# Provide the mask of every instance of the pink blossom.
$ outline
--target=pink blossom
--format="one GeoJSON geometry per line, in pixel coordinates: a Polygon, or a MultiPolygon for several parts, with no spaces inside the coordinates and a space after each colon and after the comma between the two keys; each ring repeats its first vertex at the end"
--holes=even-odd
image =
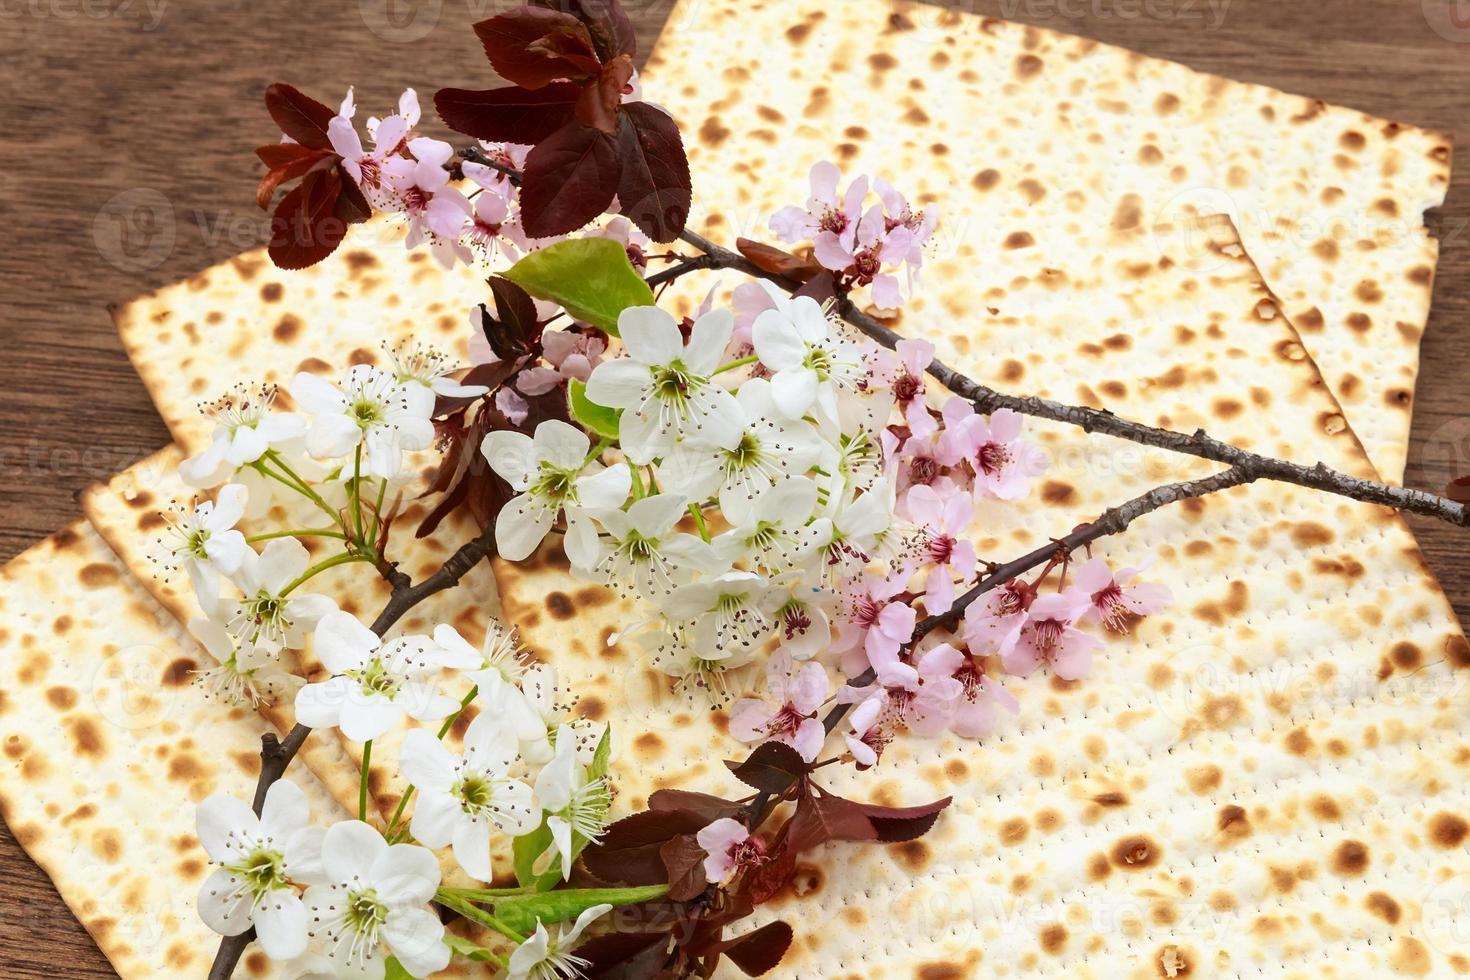
{"type": "Polygon", "coordinates": [[[744,825],[732,818],[720,818],[697,832],[695,841],[708,853],[703,866],[708,880],[720,884],[727,883],[739,874],[764,863],[766,855],[764,844],[757,837],[753,837],[744,825]]]}
{"type": "Polygon", "coordinates": [[[782,648],[771,657],[767,666],[767,683],[770,700],[743,698],[733,706],[729,720],[730,733],[736,738],[748,743],[772,740],[791,746],[808,762],[814,761],[825,741],[825,728],[815,715],[828,696],[829,684],[825,669],[819,663],[807,662],[797,667],[790,653],[782,648]]]}
{"type": "Polygon", "coordinates": [[[414,158],[395,156],[384,163],[383,176],[386,191],[395,208],[408,216],[410,228],[406,243],[410,249],[428,241],[435,257],[447,268],[457,260],[469,261],[468,249],[459,241],[467,217],[472,215],[472,205],[458,190],[450,186],[446,165],[453,155],[453,147],[446,142],[420,137],[409,141],[408,146],[414,158]]]}
{"type": "Polygon", "coordinates": [[[865,671],[876,655],[885,652],[896,655],[899,648],[911,638],[917,618],[915,610],[905,603],[892,601],[895,596],[904,591],[907,575],[887,577],[866,571],[862,576],[844,583],[839,594],[839,631],[832,650],[843,655],[842,667],[851,676],[865,671]]]}
{"type": "Polygon", "coordinates": [[[824,239],[850,255],[856,236],[856,228],[862,213],[862,204],[868,193],[869,183],[866,177],[858,177],[843,195],[839,196],[838,187],[841,177],[840,169],[831,162],[820,162],[813,166],[810,176],[811,195],[805,208],[791,206],[778,211],[770,220],[770,228],[786,243],[816,240],[820,246],[824,239]]]}
{"type": "Polygon", "coordinates": [[[937,209],[930,209],[914,212],[906,198],[885,180],[880,178],[874,181],[874,189],[882,202],[886,213],[886,220],[890,227],[902,226],[911,233],[912,241],[910,250],[903,260],[910,270],[912,284],[923,262],[923,248],[932,236],[937,227],[939,215],[937,209]]]}
{"type": "Polygon", "coordinates": [[[1027,612],[1036,597],[1035,589],[1023,580],[1015,579],[987,593],[968,607],[965,614],[963,631],[967,646],[973,654],[982,655],[1000,651],[1025,621],[1027,612]]]}
{"type": "Polygon", "coordinates": [[[816,257],[824,267],[847,274],[858,286],[871,286],[872,301],[882,309],[897,309],[904,304],[904,296],[898,278],[884,269],[904,262],[913,246],[913,233],[903,225],[890,227],[880,205],[875,205],[860,221],[855,240],[850,247],[833,236],[820,236],[816,243],[816,257]],[[845,257],[847,265],[841,265],[845,257]]]}
{"type": "Polygon", "coordinates": [[[982,663],[976,657],[965,657],[953,676],[962,684],[963,695],[957,700],[950,728],[958,735],[967,738],[981,738],[993,732],[997,721],[997,709],[1004,710],[1014,715],[1019,712],[1019,705],[1015,698],[985,673],[982,663]]]}
{"type": "Polygon", "coordinates": [[[1107,629],[1120,632],[1127,630],[1129,616],[1143,616],[1159,612],[1172,603],[1172,592],[1162,584],[1139,583],[1125,589],[1125,585],[1153,564],[1152,558],[1139,567],[1125,568],[1114,575],[1104,558],[1093,558],[1078,568],[1075,588],[1091,598],[1087,618],[1099,620],[1107,629]]]}
{"type": "Polygon", "coordinates": [[[931,342],[905,339],[898,342],[895,352],[877,347],[871,372],[872,380],[868,383],[875,389],[891,391],[898,407],[907,415],[911,406],[921,405],[926,388],[925,373],[934,356],[935,348],[931,342]]]}
{"type": "Polygon", "coordinates": [[[977,497],[988,497],[1006,500],[1020,499],[1028,492],[1031,480],[1045,471],[1045,462],[1037,448],[1019,439],[1022,422],[1020,414],[1008,409],[999,409],[991,415],[988,423],[978,416],[973,419],[969,436],[972,448],[969,458],[976,475],[975,488],[977,497]]]}
{"type": "Polygon", "coordinates": [[[947,428],[919,403],[915,403],[908,414],[909,430],[907,436],[901,438],[890,429],[885,429],[880,436],[884,451],[885,464],[890,480],[901,496],[908,487],[917,485],[930,486],[944,493],[958,486],[954,466],[964,458],[954,453],[954,441],[946,436],[947,428]]]}
{"type": "Polygon", "coordinates": [[[607,351],[607,340],[601,332],[588,329],[545,331],[542,340],[545,358],[563,377],[586,381],[594,367],[602,361],[602,355],[607,351]]]}
{"type": "Polygon", "coordinates": [[[1090,596],[1078,591],[1069,591],[1040,597],[1031,604],[1025,620],[1002,647],[1002,661],[1007,671],[1027,676],[1043,664],[1049,664],[1058,677],[1068,680],[1078,680],[1090,671],[1093,651],[1101,642],[1078,628],[1078,623],[1091,608],[1090,596]]]}
{"type": "Polygon", "coordinates": [[[911,732],[924,737],[932,737],[946,730],[952,722],[959,701],[964,695],[964,687],[955,676],[965,656],[949,644],[941,644],[926,652],[914,666],[897,660],[896,656],[883,658],[874,663],[879,683],[886,688],[893,713],[911,732]]]}
{"type": "Polygon", "coordinates": [[[888,694],[881,686],[875,685],[864,689],[844,688],[839,695],[839,701],[856,704],[848,716],[849,730],[843,737],[859,768],[867,768],[875,765],[891,738],[884,725],[888,707],[888,694]]]}
{"type": "Polygon", "coordinates": [[[955,490],[943,496],[931,486],[915,486],[909,490],[905,500],[908,516],[920,529],[920,538],[915,544],[918,566],[928,568],[925,605],[929,613],[938,614],[949,610],[954,600],[954,577],[964,581],[974,573],[977,560],[972,542],[965,536],[970,524],[973,502],[968,494],[955,490]]]}
{"type": "Polygon", "coordinates": [[[641,273],[647,270],[648,261],[645,249],[649,242],[649,238],[636,228],[627,217],[618,216],[611,219],[605,227],[588,232],[585,237],[592,238],[604,238],[615,241],[623,245],[631,263],[641,273]]]}

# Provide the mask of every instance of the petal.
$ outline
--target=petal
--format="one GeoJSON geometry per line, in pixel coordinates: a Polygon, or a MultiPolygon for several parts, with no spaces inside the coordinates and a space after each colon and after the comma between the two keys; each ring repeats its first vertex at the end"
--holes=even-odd
{"type": "Polygon", "coordinates": [[[449,965],[451,951],[444,941],[444,926],[438,918],[426,909],[409,908],[394,911],[382,928],[382,935],[403,968],[413,977],[429,977],[443,970],[449,965]]]}
{"type": "Polygon", "coordinates": [[[196,813],[196,834],[210,859],[217,862],[229,861],[234,853],[229,843],[232,834],[254,832],[259,826],[258,818],[248,805],[228,794],[216,793],[199,804],[196,813]]]}
{"type": "Polygon", "coordinates": [[[364,698],[358,690],[348,690],[345,703],[340,708],[339,728],[343,736],[355,742],[366,742],[380,737],[403,720],[404,712],[400,706],[380,697],[364,698]]]}
{"type": "Polygon", "coordinates": [[[263,804],[260,825],[264,832],[282,841],[288,840],[310,823],[310,807],[305,795],[300,788],[288,780],[279,780],[270,786],[263,804]]]}
{"type": "Polygon", "coordinates": [[[214,508],[205,526],[213,532],[221,532],[233,528],[244,515],[248,494],[246,487],[240,484],[230,484],[221,488],[217,495],[214,508]]]}
{"type": "Polygon", "coordinates": [[[567,515],[567,528],[564,537],[564,548],[568,559],[574,567],[590,571],[597,563],[600,550],[596,525],[579,510],[569,508],[567,515]]]}
{"type": "Polygon", "coordinates": [[[768,734],[767,728],[773,713],[772,706],[763,700],[744,698],[736,702],[730,711],[728,723],[730,734],[741,742],[750,743],[764,740],[768,734]]]}
{"type": "Polygon", "coordinates": [[[269,447],[269,441],[263,432],[252,426],[242,426],[235,431],[230,443],[225,457],[234,465],[241,466],[258,460],[269,447]]]}
{"type": "Polygon", "coordinates": [[[381,852],[372,863],[368,875],[382,900],[391,905],[415,905],[429,902],[440,883],[440,867],[432,852],[425,848],[408,844],[396,844],[381,852]]]}
{"type": "Polygon", "coordinates": [[[521,561],[533,553],[550,531],[554,523],[555,515],[552,509],[535,506],[527,495],[522,494],[508,503],[496,518],[496,539],[501,558],[510,561],[521,561]]]}
{"type": "Polygon", "coordinates": [[[711,374],[719,365],[730,340],[734,327],[734,316],[728,309],[717,309],[698,318],[693,325],[689,342],[684,353],[684,361],[687,367],[695,373],[704,376],[711,374]]]}
{"type": "Polygon", "coordinates": [[[421,729],[415,729],[408,732],[404,739],[399,758],[399,769],[407,781],[424,789],[447,789],[454,783],[456,759],[444,745],[429,732],[421,729]]]}
{"type": "Polygon", "coordinates": [[[255,573],[257,581],[274,594],[278,592],[305,572],[310,562],[310,554],[302,543],[294,538],[279,538],[269,542],[260,554],[255,573]]]}
{"type": "Polygon", "coordinates": [[[296,721],[310,728],[316,729],[337,727],[341,719],[341,712],[351,681],[343,677],[334,677],[324,682],[307,684],[298,691],[295,701],[296,721]]]}
{"type": "Polygon", "coordinates": [[[530,485],[538,470],[533,440],[523,433],[506,430],[499,430],[488,433],[481,444],[481,451],[495,472],[507,481],[517,493],[526,490],[530,485]]]}
{"type": "Polygon", "coordinates": [[[534,444],[536,458],[550,463],[559,469],[571,471],[581,470],[591,447],[587,434],[565,422],[553,419],[540,424],[535,431],[534,444]]]}
{"type": "Polygon", "coordinates": [[[325,667],[334,674],[341,674],[364,665],[379,647],[381,642],[379,637],[359,621],[356,616],[340,610],[323,615],[314,629],[314,648],[316,655],[325,667]]]}
{"type": "Polygon", "coordinates": [[[316,418],[307,434],[306,447],[311,456],[317,459],[337,459],[347,455],[362,440],[362,430],[355,422],[343,415],[321,415],[316,418]]]}
{"type": "Polygon", "coordinates": [[[348,882],[355,878],[366,878],[376,862],[388,852],[388,846],[380,833],[364,822],[351,820],[337,823],[328,829],[322,843],[323,869],[329,880],[335,883],[348,882]]]}
{"type": "Polygon", "coordinates": [[[651,382],[650,374],[646,366],[632,360],[624,358],[602,362],[593,370],[587,382],[587,397],[596,404],[612,408],[631,409],[640,405],[651,382]]]}
{"type": "Polygon", "coordinates": [[[340,414],[345,409],[347,402],[345,397],[335,385],[317,376],[303,372],[297,374],[289,384],[288,389],[295,404],[303,410],[314,415],[327,414],[340,414]]]}
{"type": "Polygon", "coordinates": [[[818,379],[816,373],[806,368],[796,367],[790,369],[778,371],[772,379],[772,396],[778,411],[787,418],[798,419],[805,415],[817,398],[818,379]]]}
{"type": "Polygon", "coordinates": [[[710,404],[709,410],[699,421],[698,435],[700,439],[720,448],[732,449],[739,445],[745,434],[746,420],[744,413],[734,396],[723,388],[711,387],[707,391],[710,404]]]}
{"type": "Polygon", "coordinates": [[[200,889],[197,901],[198,913],[208,927],[217,933],[227,936],[237,936],[248,930],[252,923],[252,911],[248,892],[237,893],[233,875],[223,869],[218,869],[207,878],[200,889]]]}
{"type": "Polygon", "coordinates": [[[756,319],[752,327],[752,342],[761,360],[767,367],[778,370],[799,365],[806,353],[805,346],[798,335],[791,319],[783,311],[771,310],[761,313],[756,319]]]}
{"type": "Polygon", "coordinates": [[[684,351],[684,343],[676,321],[669,313],[655,306],[640,306],[626,309],[619,316],[618,329],[628,355],[636,361],[645,365],[664,365],[680,358],[684,351]]]}
{"type": "Polygon", "coordinates": [[[627,498],[631,490],[631,475],[627,467],[619,465],[608,467],[578,478],[575,482],[575,497],[585,507],[612,509],[620,508],[627,498]]]}
{"type": "Polygon", "coordinates": [[[446,792],[424,791],[418,798],[410,825],[410,830],[416,840],[430,847],[439,848],[448,845],[453,839],[456,827],[464,815],[458,800],[446,792]]]}
{"type": "Polygon", "coordinates": [[[256,939],[267,956],[275,960],[290,960],[304,953],[308,942],[308,915],[300,897],[288,890],[283,889],[274,891],[263,897],[254,910],[254,918],[257,934],[256,939]]]}
{"type": "Polygon", "coordinates": [[[466,819],[456,824],[452,840],[455,860],[470,877],[482,882],[489,882],[493,875],[490,850],[491,846],[491,836],[489,824],[486,820],[466,819]]]}

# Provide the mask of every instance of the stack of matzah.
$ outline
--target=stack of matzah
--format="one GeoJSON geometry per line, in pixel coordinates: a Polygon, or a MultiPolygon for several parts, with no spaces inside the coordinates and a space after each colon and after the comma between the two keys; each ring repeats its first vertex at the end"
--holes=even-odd
{"type": "MultiPolygon", "coordinates": [[[[796,977],[1137,976],[1448,976],[1470,971],[1470,941],[1454,919],[1470,889],[1466,641],[1401,521],[1393,513],[1292,488],[1260,484],[1152,515],[1099,551],[1122,564],[1154,553],[1178,603],[1111,644],[1086,682],[1010,679],[1021,717],[984,742],[900,740],[875,771],[834,776],[836,790],[899,805],[952,794],[957,801],[930,836],[905,846],[834,847],[803,872],[801,892],[762,911],[792,920],[799,936],[779,973],[796,977]]],[[[645,84],[688,133],[704,232],[719,240],[764,235],[761,217],[805,196],[804,173],[817,158],[888,176],[945,211],[943,251],[898,329],[934,340],[944,358],[987,385],[1108,408],[1139,421],[1211,434],[1261,452],[1367,475],[1401,476],[1419,334],[1426,317],[1435,250],[1418,217],[1444,193],[1449,151],[1442,137],[1055,34],[917,7],[686,0],[650,62],[645,84]],[[1188,218],[1233,206],[1236,223],[1188,218]],[[1392,213],[1402,224],[1392,236],[1370,222],[1392,213]],[[728,39],[738,34],[743,62],[730,64],[728,39]]],[[[0,726],[6,756],[5,817],[124,976],[199,975],[214,945],[190,908],[205,865],[192,840],[192,803],[217,788],[247,794],[261,721],[204,704],[181,679],[205,656],[164,620],[189,616],[188,600],[146,563],[160,506],[181,493],[172,448],[87,495],[88,527],[71,528],[9,566],[0,599],[6,679],[0,726]]],[[[179,445],[196,452],[210,434],[193,406],[240,377],[283,382],[299,369],[334,374],[405,335],[465,352],[464,310],[483,298],[480,282],[389,246],[351,248],[307,273],[279,273],[257,252],[130,304],[118,317],[124,342],[179,445]]],[[[660,785],[731,792],[721,759],[742,754],[717,716],[675,700],[634,644],[605,643],[631,616],[609,593],[574,580],[550,548],[528,563],[494,568],[505,615],[583,697],[577,709],[622,733],[618,808],[635,809],[660,785]]],[[[1053,462],[1033,499],[977,515],[977,549],[998,561],[1020,554],[1150,486],[1211,471],[1210,465],[1040,422],[1030,426],[1053,462]]],[[[308,744],[318,818],[355,794],[357,747],[325,732],[308,744]]],[[[477,637],[494,589],[485,569],[418,611],[409,629],[444,620],[477,637]]],[[[473,531],[459,520],[421,543],[400,535],[394,555],[417,578],[473,531]]],[[[370,617],[384,594],[370,573],[351,568],[323,581],[344,607],[370,617]]],[[[401,786],[386,742],[372,773],[377,805],[393,807],[401,786]]]]}

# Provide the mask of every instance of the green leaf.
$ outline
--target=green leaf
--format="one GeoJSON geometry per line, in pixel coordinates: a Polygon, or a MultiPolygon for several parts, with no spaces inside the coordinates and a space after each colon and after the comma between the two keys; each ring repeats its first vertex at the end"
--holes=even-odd
{"type": "Polygon", "coordinates": [[[513,860],[517,880],[520,885],[540,892],[552,887],[561,880],[559,859],[553,861],[551,867],[540,874],[535,873],[534,867],[537,860],[553,843],[552,834],[544,817],[541,825],[533,832],[513,839],[513,860]]]}
{"type": "Polygon", "coordinates": [[[591,401],[586,394],[586,383],[574,378],[569,381],[568,392],[570,413],[573,419],[594,434],[609,439],[615,440],[619,438],[621,410],[606,407],[591,401]]]}
{"type": "Polygon", "coordinates": [[[384,980],[414,980],[413,976],[403,967],[395,957],[389,957],[385,963],[385,967],[384,980]]]}
{"type": "Polygon", "coordinates": [[[629,888],[571,889],[509,897],[494,903],[493,914],[511,929],[526,934],[534,933],[538,920],[545,925],[573,920],[585,910],[597,905],[608,904],[618,907],[656,900],[665,896],[669,890],[667,884],[629,888]]]}
{"type": "Polygon", "coordinates": [[[444,942],[452,951],[472,961],[481,962],[488,962],[497,958],[492,951],[478,945],[446,931],[444,935],[444,942]]]}
{"type": "Polygon", "coordinates": [[[587,776],[589,781],[607,776],[609,770],[611,750],[611,725],[605,729],[594,755],[594,759],[588,769],[587,776]]]}
{"type": "Polygon", "coordinates": [[[618,337],[618,317],[626,308],[656,304],[651,289],[633,267],[623,246],[607,238],[584,238],[557,243],[529,254],[504,273],[504,277],[519,285],[534,297],[560,304],[570,315],[618,337]]]}

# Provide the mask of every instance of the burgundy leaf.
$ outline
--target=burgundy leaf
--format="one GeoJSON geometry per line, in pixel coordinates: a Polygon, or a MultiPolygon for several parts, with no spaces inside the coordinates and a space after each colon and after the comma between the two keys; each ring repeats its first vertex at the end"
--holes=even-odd
{"type": "Polygon", "coordinates": [[[1446,495],[1454,502],[1470,504],[1470,476],[1462,476],[1451,481],[1448,485],[1446,495]]]}
{"type": "Polygon", "coordinates": [[[636,813],[612,824],[601,839],[583,852],[582,860],[590,872],[605,881],[636,885],[660,884],[667,882],[667,870],[659,851],[664,843],[681,834],[694,834],[708,824],[698,813],[679,810],[649,811],[636,813]]]}
{"type": "Polygon", "coordinates": [[[811,278],[799,289],[794,292],[794,296],[808,296],[820,304],[836,296],[836,282],[832,272],[824,269],[811,278]]]}
{"type": "Polygon", "coordinates": [[[736,246],[742,255],[763,271],[804,284],[823,271],[822,267],[811,255],[799,256],[775,247],[744,238],[737,238],[736,246]]]}
{"type": "Polygon", "coordinates": [[[330,149],[331,144],[328,136],[328,123],[337,114],[333,109],[307,96],[292,86],[282,83],[275,83],[267,88],[264,97],[266,108],[283,133],[297,143],[313,149],[330,149]]]}
{"type": "Polygon", "coordinates": [[[709,823],[722,818],[733,817],[745,808],[742,803],[726,800],[717,796],[679,789],[661,789],[655,791],[649,798],[649,810],[686,810],[698,813],[709,823]]]}
{"type": "Polygon", "coordinates": [[[751,902],[756,905],[763,904],[783,890],[795,874],[796,866],[796,857],[791,849],[784,846],[768,856],[768,860],[747,873],[740,885],[751,902]]]}
{"type": "Polygon", "coordinates": [[[726,765],[738,779],[758,790],[774,794],[783,794],[808,771],[808,766],[796,750],[782,743],[771,741],[759,745],[743,763],[727,762],[726,765]]]}
{"type": "Polygon", "coordinates": [[[812,787],[800,797],[795,813],[786,828],[786,844],[793,853],[799,853],[831,841],[870,841],[878,839],[878,832],[859,804],[812,787]]]}
{"type": "Polygon", "coordinates": [[[537,144],[561,129],[574,118],[578,87],[568,82],[557,82],[532,92],[515,86],[486,90],[442,89],[435,93],[435,106],[441,118],[450,128],[475,138],[495,142],[537,144]]]}
{"type": "Polygon", "coordinates": [[[341,189],[335,209],[335,216],[349,224],[360,224],[372,217],[372,207],[354,179],[341,165],[339,161],[336,166],[341,182],[341,189]]]}
{"type": "Polygon", "coordinates": [[[931,829],[941,813],[952,802],[952,796],[926,805],[904,808],[893,808],[864,803],[857,804],[871,822],[877,832],[877,840],[887,843],[895,843],[913,840],[924,835],[931,829]]]}
{"type": "Polygon", "coordinates": [[[320,262],[334,251],[345,235],[347,224],[334,214],[343,180],[337,170],[317,170],[309,173],[304,180],[284,197],[273,215],[269,253],[276,266],[283,269],[302,269],[320,262]]]}
{"type": "Polygon", "coordinates": [[[539,89],[556,80],[596,74],[600,67],[591,37],[586,26],[570,13],[536,7],[522,6],[475,24],[474,28],[493,67],[505,79],[525,89],[539,89]]]}
{"type": "Polygon", "coordinates": [[[783,958],[793,939],[793,930],[786,922],[777,920],[751,932],[727,941],[719,950],[748,976],[760,976],[775,968],[783,958]]]}
{"type": "Polygon", "coordinates": [[[487,340],[497,357],[507,360],[535,353],[543,325],[538,321],[535,303],[531,296],[520,286],[500,276],[493,276],[488,281],[494,297],[496,316],[492,321],[488,316],[481,318],[487,340]]]}
{"type": "Polygon", "coordinates": [[[631,60],[624,56],[602,67],[601,75],[582,87],[576,106],[576,115],[583,123],[615,136],[619,130],[619,113],[625,88],[628,84],[634,71],[631,60]]]}
{"type": "Polygon", "coordinates": [[[660,855],[666,870],[669,887],[668,898],[674,901],[691,901],[703,893],[708,885],[703,863],[708,854],[693,834],[681,834],[665,842],[660,848],[660,855]]]}
{"type": "Polygon", "coordinates": [[[618,0],[529,0],[534,6],[547,9],[567,11],[578,18],[588,29],[598,52],[604,62],[612,61],[621,54],[633,58],[637,52],[637,42],[635,30],[631,20],[618,0]]]}
{"type": "Polygon", "coordinates": [[[527,157],[523,179],[521,201],[524,231],[532,238],[554,237],[577,230],[603,213],[617,192],[621,168],[615,137],[579,122],[574,121],[536,145],[527,157]]]}
{"type": "Polygon", "coordinates": [[[588,965],[578,972],[588,980],[648,980],[658,975],[667,958],[665,948],[669,937],[663,933],[634,933],[620,932],[597,936],[577,945],[576,955],[588,961],[588,965]]]}
{"type": "Polygon", "coordinates": [[[296,143],[268,144],[256,149],[257,155],[269,168],[257,187],[256,202],[263,209],[267,209],[276,190],[283,183],[301,177],[324,161],[335,160],[335,155],[331,151],[312,149],[296,143]]]}
{"type": "Polygon", "coordinates": [[[632,103],[623,107],[620,117],[619,149],[623,167],[618,192],[621,212],[656,242],[673,242],[685,228],[692,201],[692,186],[687,158],[677,126],[669,115],[646,103],[632,103]]]}

